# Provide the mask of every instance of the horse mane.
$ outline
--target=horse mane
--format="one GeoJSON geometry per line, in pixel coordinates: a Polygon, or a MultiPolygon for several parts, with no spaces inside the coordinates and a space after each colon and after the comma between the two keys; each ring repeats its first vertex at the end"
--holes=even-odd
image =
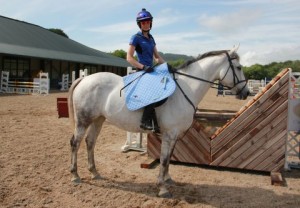
{"type": "MultiPolygon", "coordinates": [[[[181,69],[184,68],[188,66],[193,63],[205,58],[213,56],[217,56],[224,53],[229,52],[229,50],[220,50],[216,51],[212,51],[202,54],[201,54],[197,57],[193,59],[189,60],[188,60],[177,68],[181,69]]],[[[234,58],[237,58],[239,61],[239,55],[236,53],[233,54],[234,58]]]]}

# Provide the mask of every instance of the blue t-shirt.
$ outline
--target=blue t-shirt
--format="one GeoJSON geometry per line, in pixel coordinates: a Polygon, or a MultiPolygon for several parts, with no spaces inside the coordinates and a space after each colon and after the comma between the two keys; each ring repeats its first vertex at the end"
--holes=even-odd
{"type": "Polygon", "coordinates": [[[129,44],[135,46],[135,48],[139,62],[144,65],[151,66],[153,65],[153,60],[154,48],[156,44],[153,37],[149,33],[149,39],[144,36],[143,36],[142,32],[138,32],[138,33],[132,36],[130,40],[129,44]]]}

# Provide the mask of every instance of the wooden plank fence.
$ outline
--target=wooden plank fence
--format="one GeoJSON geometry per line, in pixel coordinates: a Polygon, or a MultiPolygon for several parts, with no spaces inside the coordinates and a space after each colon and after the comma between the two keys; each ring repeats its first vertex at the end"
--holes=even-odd
{"type": "MultiPolygon", "coordinates": [[[[204,131],[204,127],[196,120],[194,120],[192,127],[188,130],[184,137],[179,139],[176,144],[171,160],[189,163],[204,164],[209,164],[210,158],[210,139],[207,133],[204,131]]],[[[158,159],[160,154],[161,140],[154,134],[148,134],[148,139],[147,146],[148,154],[152,157],[158,159]]]]}
{"type": "MultiPolygon", "coordinates": [[[[271,172],[283,170],[285,159],[285,147],[287,135],[288,103],[289,79],[289,69],[284,69],[258,94],[251,100],[228,122],[211,136],[205,132],[204,127],[195,119],[191,127],[183,137],[179,139],[175,147],[171,160],[175,161],[216,166],[271,172]]],[[[159,159],[161,142],[159,137],[154,134],[149,134],[147,144],[148,153],[152,158],[159,159]]]]}

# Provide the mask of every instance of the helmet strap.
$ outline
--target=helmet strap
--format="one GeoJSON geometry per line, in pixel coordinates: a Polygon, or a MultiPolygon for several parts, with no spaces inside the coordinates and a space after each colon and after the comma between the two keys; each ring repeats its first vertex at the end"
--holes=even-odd
{"type": "Polygon", "coordinates": [[[142,32],[149,33],[151,29],[147,30],[142,30],[142,32]]]}

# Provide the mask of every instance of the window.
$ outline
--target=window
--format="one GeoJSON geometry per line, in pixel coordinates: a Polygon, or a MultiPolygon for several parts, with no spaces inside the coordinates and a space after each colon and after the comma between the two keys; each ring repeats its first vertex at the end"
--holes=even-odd
{"type": "Polygon", "coordinates": [[[30,63],[29,59],[20,58],[14,57],[4,57],[3,64],[3,71],[8,71],[9,73],[10,79],[27,79],[27,81],[30,77],[30,63]]]}
{"type": "Polygon", "coordinates": [[[85,70],[85,68],[88,69],[88,74],[92,74],[97,72],[97,66],[95,65],[85,65],[84,68],[85,70]]]}

